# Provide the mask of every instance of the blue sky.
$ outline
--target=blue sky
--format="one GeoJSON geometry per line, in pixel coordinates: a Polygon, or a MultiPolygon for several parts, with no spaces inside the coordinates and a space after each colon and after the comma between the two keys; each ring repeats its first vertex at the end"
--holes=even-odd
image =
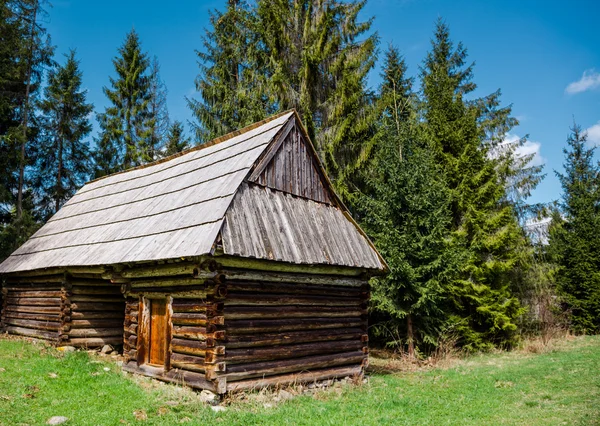
{"type": "MultiPolygon", "coordinates": [[[[380,35],[382,51],[392,42],[405,55],[411,74],[417,76],[420,65],[429,47],[434,24],[438,17],[446,19],[454,41],[462,41],[468,50],[470,59],[475,62],[475,81],[478,86],[477,95],[484,95],[501,88],[504,104],[513,104],[513,113],[522,122],[512,133],[511,137],[529,135],[530,142],[525,149],[537,153],[536,161],[544,162],[547,176],[532,197],[531,202],[547,202],[560,197],[560,187],[553,170],[562,170],[563,155],[562,150],[574,118],[585,129],[589,129],[590,142],[600,145],[600,32],[598,28],[600,0],[551,1],[499,1],[369,0],[362,16],[375,18],[373,28],[380,35]]],[[[89,90],[88,98],[99,112],[107,105],[101,88],[108,84],[108,76],[113,74],[112,60],[128,31],[133,27],[139,32],[145,51],[159,59],[162,76],[168,88],[168,106],[171,119],[187,120],[191,117],[183,97],[194,95],[194,79],[198,72],[195,50],[201,48],[201,36],[208,24],[208,10],[224,7],[225,0],[211,1],[180,0],[169,2],[154,0],[106,0],[99,2],[55,0],[46,20],[53,42],[57,47],[57,59],[71,48],[76,48],[84,75],[84,85],[89,90]]],[[[379,70],[375,69],[368,82],[375,87],[379,81],[379,70]]]]}

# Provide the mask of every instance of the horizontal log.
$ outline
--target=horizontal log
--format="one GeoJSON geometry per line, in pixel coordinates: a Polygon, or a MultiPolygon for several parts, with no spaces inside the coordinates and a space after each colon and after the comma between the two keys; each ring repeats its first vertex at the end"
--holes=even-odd
{"type": "Polygon", "coordinates": [[[112,327],[110,328],[82,328],[72,329],[69,333],[69,338],[90,337],[116,337],[118,336],[121,340],[123,333],[122,327],[112,327]]]}
{"type": "Polygon", "coordinates": [[[71,280],[100,280],[102,279],[102,275],[104,272],[96,274],[95,273],[77,272],[73,272],[70,272],[71,278],[71,280]]]}
{"type": "Polygon", "coordinates": [[[364,322],[356,318],[312,318],[308,319],[254,320],[231,320],[226,322],[225,326],[227,333],[232,335],[248,333],[277,332],[299,330],[311,330],[331,328],[351,328],[356,327],[360,328],[364,326],[364,322]]]}
{"type": "Polygon", "coordinates": [[[26,313],[10,311],[7,310],[3,315],[7,318],[22,319],[26,319],[42,321],[52,321],[57,322],[61,321],[61,317],[58,313],[54,314],[30,313],[26,313]]]}
{"type": "Polygon", "coordinates": [[[10,297],[17,298],[56,298],[62,296],[62,291],[58,290],[27,290],[25,291],[11,291],[9,294],[10,297]]]}
{"type": "Polygon", "coordinates": [[[72,328],[123,328],[123,321],[117,318],[111,319],[106,319],[102,318],[98,319],[91,319],[75,319],[71,321],[72,328]]]}
{"type": "Polygon", "coordinates": [[[10,294],[12,292],[19,292],[42,291],[57,291],[57,292],[62,290],[62,284],[50,285],[33,285],[22,284],[18,285],[18,284],[13,285],[6,283],[3,288],[10,294]]]}
{"type": "MultiPolygon", "coordinates": [[[[207,289],[214,286],[213,281],[202,278],[184,277],[172,277],[164,278],[160,277],[160,278],[137,280],[132,280],[129,284],[132,290],[140,288],[150,288],[155,289],[167,287],[200,287],[204,289],[207,289]]],[[[215,275],[215,273],[210,273],[212,279],[215,275]]]]}
{"type": "Polygon", "coordinates": [[[120,345],[124,342],[122,336],[115,336],[113,337],[93,337],[71,338],[68,339],[65,344],[76,346],[91,347],[100,347],[108,344],[111,345],[120,345]]]}
{"type": "Polygon", "coordinates": [[[177,338],[173,338],[171,341],[171,350],[178,353],[185,354],[201,356],[206,357],[206,354],[209,353],[216,355],[220,355],[224,354],[225,350],[224,346],[220,346],[208,347],[208,341],[193,340],[189,340],[177,338]]]}
{"type": "Polygon", "coordinates": [[[349,352],[338,353],[323,355],[319,355],[275,361],[257,362],[245,364],[231,365],[228,367],[226,377],[228,382],[252,378],[272,376],[278,374],[294,372],[301,372],[309,370],[325,368],[351,364],[360,365],[366,356],[360,351],[351,351],[349,352]]]}
{"type": "Polygon", "coordinates": [[[71,309],[75,311],[119,311],[124,313],[124,307],[122,303],[105,303],[83,302],[71,303],[71,309]]]}
{"type": "Polygon", "coordinates": [[[286,345],[271,347],[245,348],[237,349],[228,349],[225,356],[225,360],[228,365],[235,363],[253,362],[274,360],[320,354],[351,351],[352,350],[362,350],[363,343],[356,340],[346,340],[342,341],[332,341],[291,345],[286,345]]]}
{"type": "Polygon", "coordinates": [[[164,369],[145,365],[138,366],[135,361],[131,361],[123,365],[123,370],[126,371],[145,375],[149,377],[169,382],[192,387],[192,388],[209,390],[213,392],[217,391],[215,384],[211,381],[207,380],[204,374],[173,369],[164,373],[164,369]]]}
{"type": "Polygon", "coordinates": [[[17,298],[9,296],[6,303],[14,305],[41,306],[59,306],[61,302],[60,297],[46,298],[17,298]]]}
{"type": "Polygon", "coordinates": [[[368,291],[368,284],[364,284],[360,287],[353,286],[353,287],[314,285],[298,283],[262,282],[233,281],[227,282],[227,287],[228,291],[241,292],[250,292],[254,294],[267,293],[274,293],[310,295],[326,295],[336,297],[354,297],[359,298],[362,293],[368,291]]]}
{"type": "Polygon", "coordinates": [[[240,292],[236,292],[230,291],[225,302],[225,307],[234,306],[263,306],[276,305],[280,306],[293,305],[320,306],[346,306],[359,307],[363,302],[360,298],[334,298],[326,296],[310,296],[292,295],[270,294],[251,294],[240,292]]]}
{"type": "Polygon", "coordinates": [[[206,328],[202,328],[185,326],[180,326],[174,325],[172,332],[174,337],[186,339],[196,340],[200,340],[205,341],[213,338],[213,333],[205,333],[206,328]]]}
{"type": "Polygon", "coordinates": [[[205,301],[196,300],[174,299],[172,302],[172,308],[174,313],[181,312],[217,313],[217,311],[222,310],[224,305],[221,303],[212,304],[205,301]]]}
{"type": "Polygon", "coordinates": [[[206,367],[204,363],[205,358],[200,356],[186,355],[173,352],[170,357],[171,366],[174,368],[178,368],[202,373],[206,373],[206,367]]]}
{"type": "Polygon", "coordinates": [[[17,312],[37,313],[44,314],[61,314],[61,308],[59,304],[55,306],[35,306],[13,305],[6,305],[6,311],[17,312]]]}
{"type": "Polygon", "coordinates": [[[7,277],[6,281],[9,283],[39,283],[43,284],[48,283],[62,283],[64,280],[64,275],[42,275],[40,276],[21,276],[7,277]]]}
{"type": "Polygon", "coordinates": [[[324,318],[347,317],[360,317],[367,314],[367,309],[363,309],[359,307],[329,306],[323,306],[316,309],[311,306],[228,306],[223,312],[224,316],[226,320],[244,319],[262,319],[277,318],[281,319],[290,318],[310,318],[319,317],[324,318]]]}
{"type": "Polygon", "coordinates": [[[105,303],[117,303],[124,311],[124,299],[122,295],[117,296],[105,295],[74,295],[70,297],[71,303],[78,302],[82,302],[105,303]]]}
{"type": "Polygon", "coordinates": [[[206,299],[215,295],[214,289],[200,290],[185,290],[178,286],[177,291],[169,288],[145,288],[133,289],[126,294],[129,296],[139,295],[157,298],[163,298],[172,297],[192,299],[206,299]]]}
{"type": "Polygon", "coordinates": [[[282,345],[315,342],[342,340],[350,340],[354,339],[360,341],[365,332],[359,328],[344,328],[340,329],[329,329],[305,331],[300,331],[284,332],[268,334],[263,333],[259,334],[233,335],[227,334],[225,340],[227,349],[282,345]]]}
{"type": "Polygon", "coordinates": [[[109,287],[106,286],[98,287],[73,286],[71,291],[73,295],[112,295],[119,296],[123,297],[119,286],[109,287]]]}
{"type": "Polygon", "coordinates": [[[132,335],[128,337],[127,336],[127,341],[130,346],[136,348],[137,346],[137,335],[132,335]]]}
{"type": "Polygon", "coordinates": [[[32,337],[49,340],[54,340],[58,338],[58,331],[54,332],[44,331],[38,329],[34,329],[22,327],[14,326],[4,326],[5,331],[11,334],[24,335],[22,336],[32,337]]]}
{"type": "Polygon", "coordinates": [[[45,330],[52,331],[58,331],[61,325],[60,320],[50,321],[40,321],[25,319],[17,319],[8,317],[4,317],[4,324],[9,324],[14,326],[18,326],[33,329],[45,330]]]}
{"type": "Polygon", "coordinates": [[[136,315],[126,314],[124,318],[126,324],[136,324],[139,322],[139,318],[136,311],[136,315]]]}
{"type": "Polygon", "coordinates": [[[313,275],[302,273],[281,273],[261,271],[235,270],[231,269],[222,271],[227,282],[234,280],[266,282],[276,282],[320,285],[337,286],[360,287],[367,283],[368,280],[359,278],[322,275],[313,275]]]}
{"type": "Polygon", "coordinates": [[[71,317],[73,320],[78,319],[89,319],[87,320],[96,319],[119,319],[124,320],[124,313],[121,311],[75,311],[71,313],[71,317]]]}
{"type": "Polygon", "coordinates": [[[187,325],[206,326],[207,324],[222,325],[224,324],[224,316],[216,316],[208,318],[205,314],[199,313],[174,313],[171,318],[173,325],[187,325]]]}
{"type": "Polygon", "coordinates": [[[195,270],[198,271],[200,267],[197,263],[174,263],[170,264],[157,265],[149,266],[128,268],[121,271],[121,276],[124,278],[137,279],[135,278],[154,277],[185,275],[193,275],[195,270]]]}
{"type": "Polygon", "coordinates": [[[224,267],[262,271],[267,271],[287,273],[314,274],[332,275],[353,276],[358,276],[364,273],[366,270],[350,267],[341,267],[326,265],[301,265],[292,263],[244,258],[222,255],[214,258],[218,264],[217,268],[221,269],[224,267]]]}
{"type": "Polygon", "coordinates": [[[279,375],[271,377],[245,380],[227,383],[227,391],[230,392],[259,389],[266,387],[287,385],[311,382],[321,381],[335,378],[350,377],[358,376],[363,374],[362,366],[344,366],[325,369],[308,372],[296,373],[279,375]]]}

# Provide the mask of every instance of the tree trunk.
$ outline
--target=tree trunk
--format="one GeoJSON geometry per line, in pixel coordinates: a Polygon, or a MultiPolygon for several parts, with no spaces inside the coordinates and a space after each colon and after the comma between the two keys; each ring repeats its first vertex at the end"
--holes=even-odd
{"type": "Polygon", "coordinates": [[[414,341],[414,335],[412,319],[411,314],[407,315],[407,336],[408,350],[408,354],[411,359],[414,358],[415,354],[414,341]]]}

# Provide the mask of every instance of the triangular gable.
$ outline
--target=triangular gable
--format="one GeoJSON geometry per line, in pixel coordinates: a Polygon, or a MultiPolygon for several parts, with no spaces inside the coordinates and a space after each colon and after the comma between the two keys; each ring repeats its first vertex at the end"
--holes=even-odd
{"type": "Polygon", "coordinates": [[[307,137],[295,113],[286,124],[278,136],[267,149],[248,178],[250,182],[322,203],[335,204],[335,195],[331,189],[330,185],[321,168],[315,151],[307,137]]]}

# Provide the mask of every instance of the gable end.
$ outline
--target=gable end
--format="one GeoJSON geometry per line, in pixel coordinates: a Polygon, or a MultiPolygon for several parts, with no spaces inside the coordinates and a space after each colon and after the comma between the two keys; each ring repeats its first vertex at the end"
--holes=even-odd
{"type": "Polygon", "coordinates": [[[316,154],[300,128],[296,118],[292,117],[283,129],[279,137],[260,161],[248,180],[259,185],[323,203],[334,204],[335,197],[331,192],[329,185],[317,163],[316,154]]]}

